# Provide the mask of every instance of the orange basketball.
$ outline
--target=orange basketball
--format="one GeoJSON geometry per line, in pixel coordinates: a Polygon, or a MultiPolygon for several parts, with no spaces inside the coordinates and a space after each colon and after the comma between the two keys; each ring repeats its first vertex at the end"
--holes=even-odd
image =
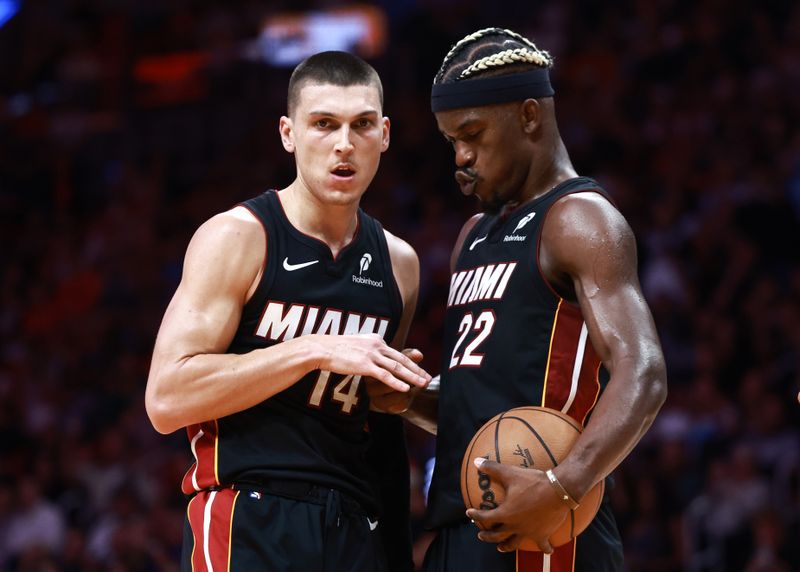
{"type": "MultiPolygon", "coordinates": [[[[559,411],[542,407],[529,406],[515,408],[495,416],[478,430],[466,449],[461,468],[461,491],[465,506],[480,509],[493,509],[504,501],[505,492],[499,483],[493,483],[488,475],[480,472],[474,464],[474,458],[483,457],[503,464],[538,469],[544,471],[557,465],[567,454],[582,431],[582,425],[559,411]]],[[[558,530],[550,538],[551,545],[555,547],[568,543],[587,527],[599,509],[604,490],[604,481],[600,480],[580,502],[580,506],[571,512],[558,530]]],[[[524,550],[539,551],[538,545],[530,540],[524,540],[519,547],[524,550]]]]}

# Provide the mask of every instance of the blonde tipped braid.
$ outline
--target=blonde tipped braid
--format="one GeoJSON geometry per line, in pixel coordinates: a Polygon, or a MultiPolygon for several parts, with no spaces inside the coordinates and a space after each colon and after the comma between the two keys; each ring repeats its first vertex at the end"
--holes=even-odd
{"type": "Polygon", "coordinates": [[[474,41],[490,33],[499,31],[499,28],[486,28],[477,31],[464,37],[455,44],[453,46],[444,58],[444,62],[446,62],[458,51],[466,44],[474,41]]]}
{"type": "Polygon", "coordinates": [[[484,28],[466,36],[457,42],[448,52],[445,56],[436,77],[437,79],[441,77],[446,67],[454,55],[455,55],[465,46],[473,42],[490,33],[495,33],[503,30],[499,28],[484,28]]]}
{"type": "Polygon", "coordinates": [[[504,36],[522,43],[526,48],[521,48],[506,50],[479,60],[461,72],[457,79],[463,79],[479,71],[513,63],[530,63],[545,68],[551,68],[553,64],[553,58],[547,51],[541,50],[531,41],[518,33],[502,28],[492,27],[479,30],[459,40],[449,51],[444,58],[441,66],[433,82],[438,83],[443,76],[451,60],[465,47],[488,35],[504,36]]]}
{"type": "Polygon", "coordinates": [[[507,50],[479,59],[460,73],[459,79],[465,78],[477,72],[500,66],[516,63],[530,63],[545,68],[551,66],[551,61],[546,55],[539,52],[534,52],[527,48],[520,48],[507,50]]]}

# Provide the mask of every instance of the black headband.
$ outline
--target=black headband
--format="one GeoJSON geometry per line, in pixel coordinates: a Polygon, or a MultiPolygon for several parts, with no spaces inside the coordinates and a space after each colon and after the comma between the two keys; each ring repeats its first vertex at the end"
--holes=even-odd
{"type": "Polygon", "coordinates": [[[555,94],[549,80],[549,69],[543,68],[526,72],[494,77],[462,80],[452,83],[436,84],[432,85],[431,100],[431,108],[434,113],[449,110],[468,107],[475,107],[534,98],[550,97],[555,94]]]}

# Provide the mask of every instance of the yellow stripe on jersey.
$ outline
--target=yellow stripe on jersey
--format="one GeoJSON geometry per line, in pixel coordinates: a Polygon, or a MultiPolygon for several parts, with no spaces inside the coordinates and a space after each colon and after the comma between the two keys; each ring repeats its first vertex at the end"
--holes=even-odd
{"type": "Polygon", "coordinates": [[[544,408],[546,405],[547,385],[549,380],[550,366],[553,348],[553,344],[555,337],[555,333],[558,322],[559,315],[563,301],[561,297],[560,299],[555,314],[554,314],[548,350],[548,354],[543,386],[542,387],[542,392],[540,400],[540,405],[544,408]]]}

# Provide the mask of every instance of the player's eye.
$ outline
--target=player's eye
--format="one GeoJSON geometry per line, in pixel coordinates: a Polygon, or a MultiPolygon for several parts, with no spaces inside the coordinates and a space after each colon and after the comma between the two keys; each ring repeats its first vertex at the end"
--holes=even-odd
{"type": "Polygon", "coordinates": [[[327,119],[318,119],[314,124],[316,128],[324,129],[328,128],[331,126],[331,122],[327,119]]]}
{"type": "Polygon", "coordinates": [[[361,118],[356,121],[355,126],[357,128],[366,128],[370,126],[371,126],[372,122],[367,118],[361,118]]]}

